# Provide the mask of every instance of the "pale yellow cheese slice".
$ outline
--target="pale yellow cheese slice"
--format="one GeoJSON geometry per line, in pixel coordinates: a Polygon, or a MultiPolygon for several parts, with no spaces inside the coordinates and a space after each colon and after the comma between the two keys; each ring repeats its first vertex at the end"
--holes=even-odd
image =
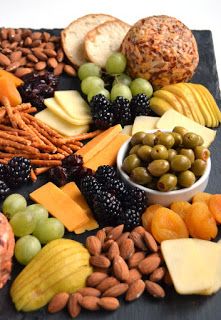
{"type": "Polygon", "coordinates": [[[35,117],[43,122],[53,129],[65,136],[69,137],[84,133],[86,133],[89,129],[89,125],[85,124],[86,125],[79,125],[71,124],[65,120],[55,114],[50,110],[47,108],[42,111],[36,114],[35,117]]]}
{"type": "Polygon", "coordinates": [[[132,135],[134,135],[136,133],[141,131],[146,132],[150,130],[152,130],[156,128],[156,124],[160,118],[159,117],[143,116],[137,116],[134,121],[133,127],[132,130],[132,135]]]}
{"type": "Polygon", "coordinates": [[[132,135],[132,127],[134,126],[130,125],[128,125],[124,126],[124,128],[122,129],[122,133],[129,135],[132,135]]]}
{"type": "Polygon", "coordinates": [[[216,131],[207,128],[188,118],[176,111],[172,109],[170,109],[163,114],[156,124],[156,128],[159,129],[174,130],[172,129],[176,126],[181,126],[187,129],[188,129],[189,132],[193,132],[202,136],[204,140],[204,145],[205,147],[209,147],[214,140],[216,135],[216,131]]]}

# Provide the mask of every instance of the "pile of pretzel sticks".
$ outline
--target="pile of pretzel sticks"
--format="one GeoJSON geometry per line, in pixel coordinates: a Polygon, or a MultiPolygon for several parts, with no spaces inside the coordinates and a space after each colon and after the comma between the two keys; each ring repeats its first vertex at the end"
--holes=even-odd
{"type": "Polygon", "coordinates": [[[36,112],[36,108],[32,107],[30,103],[23,103],[12,108],[6,96],[2,98],[3,105],[0,109],[0,163],[7,164],[10,159],[16,156],[30,159],[31,164],[33,167],[31,175],[33,181],[37,179],[37,175],[46,172],[51,167],[61,165],[62,159],[80,149],[83,145],[82,140],[92,138],[99,134],[99,130],[71,137],[64,137],[54,130],[49,127],[41,121],[35,118],[31,113],[36,112]]]}

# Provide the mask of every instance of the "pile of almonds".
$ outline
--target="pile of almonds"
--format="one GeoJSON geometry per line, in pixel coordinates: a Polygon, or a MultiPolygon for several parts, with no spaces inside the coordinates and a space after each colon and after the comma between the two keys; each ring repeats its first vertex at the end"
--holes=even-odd
{"type": "Polygon", "coordinates": [[[0,68],[7,70],[5,71],[13,72],[16,76],[21,77],[34,71],[44,74],[46,70],[53,71],[55,75],[60,75],[63,71],[72,76],[76,75],[75,69],[70,65],[65,62],[65,56],[61,45],[60,36],[51,35],[49,32],[33,32],[29,29],[23,29],[1,28],[0,33],[0,68]]]}
{"type": "Polygon", "coordinates": [[[86,246],[91,255],[90,262],[95,271],[87,278],[87,287],[80,289],[77,293],[69,294],[64,292],[58,294],[53,297],[48,306],[48,311],[52,314],[63,309],[66,305],[70,315],[75,318],[80,312],[82,308],[93,311],[103,309],[113,311],[119,308],[120,304],[117,298],[122,295],[125,295],[125,300],[129,302],[138,299],[146,289],[147,293],[156,298],[161,298],[165,297],[165,292],[163,288],[158,282],[163,281],[167,284],[171,284],[168,271],[167,271],[161,254],[158,246],[153,236],[149,233],[141,226],[137,227],[131,232],[123,232],[124,225],[120,225],[114,228],[110,226],[99,230],[96,235],[87,237],[86,242],[86,246]]]}

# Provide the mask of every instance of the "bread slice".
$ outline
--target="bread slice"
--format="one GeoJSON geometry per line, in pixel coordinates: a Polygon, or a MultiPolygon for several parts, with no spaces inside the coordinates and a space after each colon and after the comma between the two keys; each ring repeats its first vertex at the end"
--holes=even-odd
{"type": "Polygon", "coordinates": [[[69,26],[64,29],[61,34],[61,38],[63,49],[67,57],[74,65],[79,66],[86,61],[84,53],[84,39],[86,34],[100,24],[105,23],[103,22],[115,20],[114,16],[103,14],[88,14],[70,23],[69,26]]]}
{"type": "Polygon", "coordinates": [[[131,26],[119,20],[115,20],[113,21],[108,21],[103,23],[96,27],[92,30],[87,33],[84,44],[85,48],[85,54],[88,59],[89,60],[102,67],[105,67],[106,61],[109,56],[114,52],[119,51],[122,42],[126,34],[129,30],[131,26]]]}

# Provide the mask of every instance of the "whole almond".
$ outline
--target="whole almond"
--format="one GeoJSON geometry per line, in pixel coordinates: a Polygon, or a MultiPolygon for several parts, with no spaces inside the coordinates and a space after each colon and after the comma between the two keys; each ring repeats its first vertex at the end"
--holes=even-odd
{"type": "Polygon", "coordinates": [[[90,264],[93,266],[103,268],[109,268],[111,263],[110,264],[110,260],[106,257],[102,255],[99,255],[95,256],[91,256],[90,259],[90,264]]]}
{"type": "Polygon", "coordinates": [[[116,278],[111,276],[112,277],[108,277],[101,281],[99,285],[96,287],[99,291],[104,292],[110,288],[118,284],[119,284],[119,282],[116,278]]]}
{"type": "Polygon", "coordinates": [[[129,268],[133,268],[138,266],[141,261],[144,260],[145,256],[145,253],[143,252],[137,252],[133,254],[128,260],[128,264],[129,268]]]}
{"type": "Polygon", "coordinates": [[[99,272],[93,272],[87,279],[86,284],[87,282],[87,286],[91,287],[95,287],[99,285],[100,284],[102,280],[106,279],[108,276],[107,274],[99,272]]]}
{"type": "Polygon", "coordinates": [[[67,306],[69,314],[73,318],[77,317],[80,314],[81,310],[80,302],[82,299],[82,297],[80,293],[76,292],[76,293],[70,295],[67,306]]]}
{"type": "Polygon", "coordinates": [[[154,282],[147,280],[145,282],[146,290],[149,294],[156,298],[164,298],[165,296],[165,292],[163,288],[158,284],[154,282]]]}
{"type": "Polygon", "coordinates": [[[64,63],[58,63],[57,67],[53,70],[53,72],[55,76],[60,76],[58,75],[62,74],[64,66],[64,63]]]}
{"type": "Polygon", "coordinates": [[[30,52],[31,54],[31,50],[28,48],[20,48],[19,50],[25,55],[29,54],[30,52]]]}
{"type": "Polygon", "coordinates": [[[6,40],[8,37],[8,29],[4,28],[3,29],[2,27],[0,32],[1,38],[2,40],[6,40]]]}
{"type": "Polygon", "coordinates": [[[139,298],[143,293],[145,289],[145,284],[143,280],[139,279],[130,284],[126,295],[125,298],[126,301],[133,301],[139,298]]]}
{"type": "Polygon", "coordinates": [[[129,237],[133,240],[134,244],[137,248],[141,250],[146,251],[146,249],[147,249],[142,237],[141,234],[140,234],[135,231],[133,231],[131,232],[129,237]]]}
{"type": "Polygon", "coordinates": [[[107,257],[112,261],[116,256],[119,256],[120,251],[117,243],[114,241],[111,245],[107,253],[107,257]]]}
{"type": "Polygon", "coordinates": [[[90,287],[85,287],[78,290],[78,292],[83,296],[93,296],[98,297],[102,294],[101,293],[98,289],[90,287]]]}
{"type": "Polygon", "coordinates": [[[31,37],[26,37],[26,39],[24,41],[24,45],[27,46],[31,46],[32,45],[32,41],[31,37]]]}
{"type": "Polygon", "coordinates": [[[32,33],[33,32],[29,29],[26,29],[26,28],[22,30],[22,37],[25,38],[31,35],[32,33]]]}
{"type": "Polygon", "coordinates": [[[2,66],[6,66],[10,65],[11,62],[9,58],[4,54],[0,52],[0,65],[2,66]]]}
{"type": "Polygon", "coordinates": [[[57,51],[57,60],[58,62],[62,62],[64,58],[64,53],[62,49],[60,47],[57,51]]]}
{"type": "Polygon", "coordinates": [[[56,42],[56,43],[60,41],[60,36],[51,35],[49,40],[52,42],[56,42]]]}
{"type": "Polygon", "coordinates": [[[48,48],[44,49],[44,53],[49,57],[56,57],[57,55],[56,51],[52,49],[46,49],[48,48]]]}
{"type": "Polygon", "coordinates": [[[109,311],[113,311],[119,308],[120,304],[118,300],[119,299],[117,299],[113,297],[104,297],[100,298],[100,299],[98,303],[100,307],[104,309],[109,311]]]}
{"type": "Polygon", "coordinates": [[[149,274],[153,272],[154,270],[158,268],[161,262],[159,255],[155,254],[151,254],[139,263],[138,267],[141,273],[144,274],[149,274]]]}
{"type": "Polygon", "coordinates": [[[121,235],[123,231],[124,225],[122,224],[120,225],[119,225],[111,230],[107,233],[107,239],[114,240],[114,241],[118,239],[121,235]]]}
{"type": "Polygon", "coordinates": [[[50,33],[46,32],[43,32],[43,38],[47,43],[49,41],[50,37],[50,33]]]}
{"type": "Polygon", "coordinates": [[[145,242],[149,250],[153,252],[157,252],[158,251],[158,247],[157,243],[154,238],[149,232],[145,231],[143,235],[144,242],[145,242]]]}
{"type": "Polygon", "coordinates": [[[129,271],[129,277],[127,281],[126,281],[129,285],[133,282],[137,280],[142,278],[142,276],[140,272],[135,268],[131,269],[129,271]]]}
{"type": "Polygon", "coordinates": [[[6,48],[4,49],[0,52],[6,55],[8,55],[12,53],[12,50],[8,48],[6,48]]]}
{"type": "Polygon", "coordinates": [[[20,62],[19,61],[16,61],[12,62],[8,67],[7,65],[6,71],[11,72],[15,70],[20,66],[20,62]]]}
{"type": "Polygon", "coordinates": [[[125,260],[129,259],[134,253],[135,251],[134,246],[134,242],[130,239],[126,239],[125,241],[121,243],[120,249],[120,253],[121,257],[125,260]]]}
{"type": "Polygon", "coordinates": [[[42,35],[42,33],[40,32],[33,32],[31,36],[32,40],[37,40],[41,39],[42,35]]]}
{"type": "Polygon", "coordinates": [[[32,62],[37,63],[38,62],[38,58],[34,55],[32,54],[28,54],[27,57],[28,60],[32,62]]]}
{"type": "Polygon", "coordinates": [[[9,48],[11,44],[10,43],[8,40],[4,40],[2,41],[1,42],[1,46],[3,49],[8,48],[9,48]]]}
{"type": "Polygon", "coordinates": [[[103,268],[97,267],[93,267],[94,272],[98,272],[103,273],[108,275],[110,270],[108,269],[110,268],[103,268]]]}
{"type": "Polygon", "coordinates": [[[15,73],[16,76],[18,77],[22,77],[27,74],[32,72],[33,70],[30,68],[25,68],[21,67],[17,69],[15,73]]]}
{"type": "Polygon", "coordinates": [[[113,261],[113,272],[117,279],[119,279],[121,281],[127,281],[129,277],[129,270],[128,266],[124,260],[121,256],[116,256],[113,261]]]}
{"type": "Polygon", "coordinates": [[[20,66],[25,66],[27,62],[27,61],[26,57],[23,57],[19,60],[20,66]]]}
{"type": "Polygon", "coordinates": [[[31,47],[35,48],[33,47],[39,47],[41,43],[41,40],[35,40],[33,41],[32,42],[31,47]]]}
{"type": "Polygon", "coordinates": [[[93,311],[99,310],[99,299],[98,297],[90,296],[84,296],[80,302],[80,305],[84,308],[88,310],[93,311]]]}
{"type": "Polygon", "coordinates": [[[54,50],[55,48],[55,47],[54,43],[50,42],[48,42],[47,44],[46,42],[45,49],[50,49],[54,50]]]}
{"type": "Polygon", "coordinates": [[[57,67],[58,63],[56,59],[52,57],[48,59],[47,63],[49,67],[54,69],[55,68],[57,67]]]}
{"type": "Polygon", "coordinates": [[[88,238],[87,236],[86,242],[86,246],[91,255],[99,255],[101,252],[101,241],[95,236],[89,236],[88,238]]]}
{"type": "Polygon", "coordinates": [[[65,307],[67,303],[69,298],[69,294],[66,292],[62,292],[57,294],[51,299],[51,300],[48,305],[48,312],[53,313],[59,312],[60,311],[65,307]]]}
{"type": "Polygon", "coordinates": [[[112,287],[111,287],[104,292],[102,296],[105,297],[116,297],[120,296],[125,293],[128,289],[128,287],[129,287],[127,283],[120,283],[116,285],[112,287]]]}
{"type": "Polygon", "coordinates": [[[15,51],[10,54],[10,58],[11,62],[13,62],[17,61],[21,59],[22,53],[21,51],[15,51]]]}
{"type": "Polygon", "coordinates": [[[158,282],[163,279],[163,278],[165,275],[166,269],[163,267],[158,267],[158,268],[154,270],[151,274],[149,278],[149,280],[154,282],[158,282]]]}
{"type": "Polygon", "coordinates": [[[131,232],[126,232],[122,233],[122,235],[116,240],[117,244],[118,242],[119,248],[121,244],[129,237],[130,233],[131,232]]]}
{"type": "Polygon", "coordinates": [[[70,65],[67,65],[67,63],[64,67],[64,71],[67,75],[72,76],[76,76],[76,74],[77,74],[75,69],[70,65]]]}
{"type": "Polygon", "coordinates": [[[140,226],[138,226],[134,228],[133,231],[139,233],[142,237],[143,235],[145,232],[145,231],[144,227],[140,226]]]}
{"type": "Polygon", "coordinates": [[[20,42],[21,40],[21,35],[19,34],[15,34],[14,39],[15,42],[20,42]]]}
{"type": "Polygon", "coordinates": [[[43,53],[42,49],[38,48],[33,48],[32,51],[35,56],[40,60],[42,61],[46,61],[48,58],[46,54],[44,53],[43,53]]]}
{"type": "Polygon", "coordinates": [[[40,71],[46,68],[46,62],[42,61],[39,62],[35,64],[35,69],[38,71],[40,71]]]}
{"type": "Polygon", "coordinates": [[[104,242],[102,246],[103,251],[105,251],[109,250],[110,247],[114,241],[115,240],[108,240],[104,242]]]}
{"type": "Polygon", "coordinates": [[[106,234],[104,230],[102,229],[101,229],[97,231],[96,236],[101,242],[103,244],[105,240],[106,236],[106,234]]]}
{"type": "Polygon", "coordinates": [[[15,41],[11,43],[10,47],[13,51],[16,47],[17,49],[18,44],[19,43],[15,41]]]}

